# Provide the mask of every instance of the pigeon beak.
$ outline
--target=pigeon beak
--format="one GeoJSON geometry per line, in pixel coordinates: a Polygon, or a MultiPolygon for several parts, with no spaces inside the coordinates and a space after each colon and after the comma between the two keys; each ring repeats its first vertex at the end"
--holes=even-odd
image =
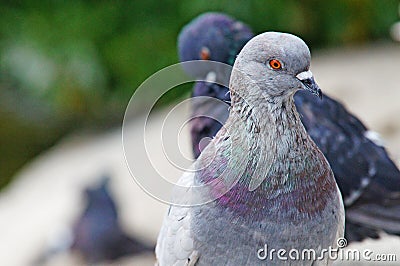
{"type": "Polygon", "coordinates": [[[322,99],[322,92],[318,85],[316,83],[313,76],[312,72],[310,70],[299,73],[296,77],[303,83],[305,89],[316,95],[321,99],[322,99]]]}

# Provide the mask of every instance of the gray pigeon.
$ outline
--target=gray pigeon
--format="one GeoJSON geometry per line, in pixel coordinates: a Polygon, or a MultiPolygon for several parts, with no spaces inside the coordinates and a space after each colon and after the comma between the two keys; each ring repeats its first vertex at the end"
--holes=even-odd
{"type": "MultiPolygon", "coordinates": [[[[321,101],[306,91],[298,91],[294,97],[295,103],[303,124],[313,140],[328,159],[343,197],[346,209],[346,225],[345,237],[349,242],[362,240],[366,238],[378,238],[380,230],[390,234],[400,235],[400,171],[393,162],[385,149],[359,119],[348,111],[340,102],[333,99],[325,94],[321,101]]],[[[181,61],[202,59],[201,51],[207,50],[211,59],[230,64],[234,57],[251,37],[251,32],[247,26],[240,26],[240,32],[236,29],[229,32],[230,28],[225,26],[227,22],[221,23],[221,21],[229,21],[230,25],[243,24],[226,15],[218,13],[206,13],[193,20],[182,29],[178,41],[178,49],[184,49],[185,53],[179,52],[181,61]],[[219,57],[212,57],[215,53],[219,57]],[[226,44],[233,41],[235,44],[226,44]]],[[[229,90],[224,86],[209,82],[197,82],[193,89],[193,97],[206,96],[211,98],[195,98],[202,100],[193,101],[192,112],[192,119],[190,124],[192,144],[194,154],[197,158],[209,139],[213,138],[227,118],[229,113],[228,109],[230,100],[229,90]],[[212,118],[204,115],[211,114],[212,118]]],[[[224,76],[218,80],[225,80],[224,76]]]]}
{"type": "Polygon", "coordinates": [[[153,248],[133,237],[127,235],[120,226],[116,203],[110,193],[108,184],[111,179],[106,175],[97,187],[86,189],[85,194],[87,198],[87,205],[84,211],[75,224],[73,232],[74,240],[71,249],[78,252],[88,264],[94,264],[102,262],[108,262],[116,260],[124,256],[141,254],[149,251],[153,248]]]}
{"type": "Polygon", "coordinates": [[[196,171],[184,173],[178,184],[185,184],[190,188],[211,185],[205,193],[218,195],[214,201],[193,206],[171,206],[164,220],[158,239],[156,250],[158,265],[266,265],[281,265],[286,263],[293,265],[310,265],[314,263],[329,263],[327,256],[319,262],[313,257],[296,260],[296,256],[288,257],[286,262],[275,257],[259,255],[273,249],[298,250],[300,253],[306,249],[314,249],[317,255],[324,249],[335,248],[337,239],[343,236],[344,224],[344,207],[333,174],[324,156],[311,139],[302,124],[294,104],[293,95],[298,89],[304,89],[321,96],[321,92],[309,70],[310,62],[310,53],[306,44],[297,37],[286,33],[267,32],[257,36],[247,43],[236,59],[230,81],[230,88],[232,104],[227,122],[201,154],[195,164],[196,171]],[[226,193],[219,194],[224,185],[229,188],[226,193]]]}

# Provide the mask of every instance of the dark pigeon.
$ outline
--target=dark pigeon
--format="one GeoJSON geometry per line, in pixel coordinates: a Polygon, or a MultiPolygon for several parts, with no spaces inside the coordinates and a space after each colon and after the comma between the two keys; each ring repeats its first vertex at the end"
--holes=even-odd
{"type": "MultiPolygon", "coordinates": [[[[230,65],[234,63],[236,56],[244,45],[254,36],[252,30],[245,24],[221,13],[216,13],[213,12],[200,15],[183,28],[178,38],[178,50],[179,58],[181,62],[193,60],[209,60],[226,63],[230,65]]],[[[193,90],[192,97],[203,96],[208,96],[224,101],[220,103],[204,99],[194,101],[192,108],[191,134],[194,154],[197,159],[202,148],[204,148],[203,142],[199,145],[201,139],[210,138],[214,136],[228,117],[228,109],[230,102],[230,97],[228,88],[219,85],[215,83],[203,82],[197,82],[193,90]],[[213,118],[214,114],[220,119],[212,119],[200,114],[210,114],[213,118]],[[223,123],[219,123],[215,120],[219,120],[223,123]]],[[[220,83],[228,84],[230,73],[220,72],[214,69],[184,68],[187,73],[195,77],[206,78],[207,74],[211,71],[215,72],[220,83]]]]}
{"type": "Polygon", "coordinates": [[[125,234],[119,224],[117,208],[109,192],[108,186],[109,178],[104,178],[99,186],[85,191],[87,201],[87,205],[82,215],[75,224],[73,231],[74,241],[72,245],[72,250],[78,252],[84,258],[86,262],[90,264],[108,261],[112,261],[127,255],[133,255],[148,251],[152,252],[154,249],[139,241],[125,234]]]}
{"type": "MultiPolygon", "coordinates": [[[[190,24],[183,28],[178,38],[178,50],[180,62],[194,60],[210,60],[219,62],[223,62],[228,64],[233,65],[238,52],[253,36],[251,29],[246,25],[225,15],[217,13],[207,13],[197,17],[190,24]]],[[[184,69],[193,76],[198,77],[205,77],[210,70],[197,67],[193,68],[188,68],[184,69]]],[[[230,75],[230,73],[218,73],[223,75],[224,74],[230,75]]]]}
{"type": "Polygon", "coordinates": [[[219,130],[227,119],[229,114],[228,110],[230,99],[229,90],[225,87],[215,83],[203,82],[196,82],[193,90],[192,97],[196,97],[192,103],[192,111],[190,123],[190,129],[193,152],[196,159],[199,156],[201,152],[206,146],[211,139],[219,130]],[[200,96],[205,96],[214,98],[219,100],[214,100],[200,96]]]}
{"type": "MultiPolygon", "coordinates": [[[[346,230],[345,235],[348,241],[360,241],[366,238],[378,238],[380,230],[390,234],[400,235],[400,171],[389,157],[384,147],[374,138],[374,134],[367,129],[360,120],[350,113],[346,109],[341,103],[325,95],[321,100],[303,91],[298,91],[294,98],[303,124],[312,138],[327,158],[334,172],[336,180],[341,191],[346,209],[346,230]]],[[[210,59],[230,64],[246,42],[251,37],[249,27],[243,25],[244,33],[240,34],[234,31],[229,35],[229,27],[217,22],[225,20],[231,23],[241,23],[223,14],[207,13],[195,19],[184,27],[179,37],[178,46],[181,61],[201,59],[202,51],[208,51],[212,55],[217,53],[218,57],[210,59]],[[224,38],[233,34],[244,37],[236,43],[232,44],[238,38],[224,38]],[[215,32],[225,32],[217,36],[215,32]]],[[[211,111],[215,107],[208,101],[203,99],[203,103],[196,101],[192,110],[191,133],[194,156],[198,157],[204,145],[198,145],[203,138],[213,138],[227,118],[230,109],[222,103],[230,101],[228,89],[223,86],[206,82],[198,82],[193,89],[193,96],[205,96],[214,97],[221,100],[219,106],[211,111]],[[217,120],[200,116],[212,113],[217,120]]],[[[187,71],[193,74],[193,69],[187,71]]]]}

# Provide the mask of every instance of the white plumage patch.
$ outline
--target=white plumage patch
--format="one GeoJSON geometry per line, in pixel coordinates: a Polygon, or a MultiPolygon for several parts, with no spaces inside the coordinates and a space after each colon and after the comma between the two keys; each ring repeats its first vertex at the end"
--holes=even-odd
{"type": "Polygon", "coordinates": [[[211,71],[207,74],[206,79],[206,81],[211,83],[215,83],[217,78],[217,76],[215,72],[211,71]]]}
{"type": "Polygon", "coordinates": [[[378,146],[383,147],[385,143],[384,142],[379,133],[376,133],[378,132],[367,130],[363,135],[371,141],[378,146]]]}
{"type": "Polygon", "coordinates": [[[360,187],[356,190],[352,190],[350,194],[346,199],[345,197],[345,205],[348,206],[354,203],[361,195],[364,190],[369,184],[371,180],[370,178],[366,177],[365,177],[361,179],[361,183],[360,187]]]}
{"type": "MultiPolygon", "coordinates": [[[[193,265],[195,264],[198,258],[198,254],[194,249],[194,239],[192,238],[190,226],[191,224],[191,209],[187,207],[171,206],[169,211],[165,218],[157,241],[156,252],[157,262],[159,266],[168,265],[180,266],[193,265]]],[[[189,187],[193,185],[194,173],[185,173],[178,182],[177,185],[189,187]]]]}

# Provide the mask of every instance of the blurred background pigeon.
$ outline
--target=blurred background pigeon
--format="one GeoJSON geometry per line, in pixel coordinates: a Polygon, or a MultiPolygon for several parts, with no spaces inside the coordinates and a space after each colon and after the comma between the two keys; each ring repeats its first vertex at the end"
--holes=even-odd
{"type": "MultiPolygon", "coordinates": [[[[178,37],[178,53],[180,61],[199,60],[209,60],[227,63],[233,65],[238,51],[254,36],[250,28],[242,22],[234,20],[224,15],[217,13],[206,13],[194,19],[192,23],[183,28],[178,37]]],[[[192,68],[189,65],[185,70],[193,76],[200,77],[205,77],[210,71],[210,69],[203,69],[197,66],[192,68]]],[[[231,73],[218,73],[217,78],[225,78],[224,74],[229,75],[231,73]]]]}
{"type": "MultiPolygon", "coordinates": [[[[221,62],[233,65],[237,55],[242,48],[253,36],[253,32],[248,26],[243,23],[223,14],[211,12],[200,15],[194,19],[182,29],[178,37],[178,52],[180,61],[201,60],[209,60],[221,62]]],[[[200,99],[193,102],[191,119],[191,134],[193,151],[196,158],[200,155],[200,148],[204,148],[204,144],[198,145],[202,139],[214,136],[223,124],[215,122],[218,120],[224,123],[228,116],[227,105],[216,101],[212,101],[205,99],[200,99]],[[211,112],[219,118],[214,120],[203,115],[211,112]]],[[[219,85],[212,82],[197,82],[194,87],[192,97],[203,96],[208,96],[216,98],[229,103],[230,97],[228,88],[219,85]]],[[[185,71],[196,77],[206,78],[210,71],[219,72],[212,69],[187,69],[186,67],[185,71]]],[[[228,85],[230,73],[216,73],[215,80],[228,85]],[[225,74],[228,76],[220,77],[225,74]]]]}
{"type": "Polygon", "coordinates": [[[92,188],[88,188],[85,192],[87,203],[85,210],[74,226],[73,233],[73,243],[71,249],[79,253],[87,263],[92,264],[107,261],[112,261],[124,256],[130,255],[134,255],[149,251],[153,252],[155,248],[149,246],[130,236],[125,233],[119,224],[117,208],[115,203],[110,194],[108,185],[110,178],[105,176],[97,187],[92,188]]]}
{"type": "MultiPolygon", "coordinates": [[[[380,230],[390,234],[400,235],[400,172],[388,155],[385,149],[378,140],[377,134],[367,130],[361,121],[347,111],[342,104],[325,95],[322,100],[316,99],[300,90],[295,96],[295,102],[303,123],[312,138],[322,151],[331,165],[342,194],[346,209],[346,238],[350,241],[360,241],[365,238],[378,238],[380,230]]],[[[206,50],[208,54],[208,59],[213,60],[224,58],[222,62],[231,64],[247,40],[251,38],[249,26],[242,26],[244,34],[233,31],[229,34],[229,27],[219,21],[229,21],[231,26],[237,23],[243,24],[223,14],[211,13],[206,13],[193,20],[183,28],[178,39],[178,47],[181,61],[205,59],[203,55],[206,50]],[[243,38],[225,37],[233,35],[243,38]],[[236,44],[228,44],[225,42],[236,42],[236,44]],[[196,40],[195,45],[189,40],[196,40]],[[214,52],[219,57],[213,57],[214,52]]],[[[218,120],[198,116],[211,113],[210,108],[214,108],[209,100],[196,101],[192,108],[191,132],[194,156],[198,156],[205,145],[198,145],[204,137],[212,138],[218,131],[226,119],[229,106],[222,103],[229,102],[229,91],[225,87],[207,82],[198,82],[194,87],[192,96],[208,96],[218,98],[221,102],[216,110],[212,111],[218,120]]],[[[193,74],[193,70],[186,71],[193,74]]]]}

